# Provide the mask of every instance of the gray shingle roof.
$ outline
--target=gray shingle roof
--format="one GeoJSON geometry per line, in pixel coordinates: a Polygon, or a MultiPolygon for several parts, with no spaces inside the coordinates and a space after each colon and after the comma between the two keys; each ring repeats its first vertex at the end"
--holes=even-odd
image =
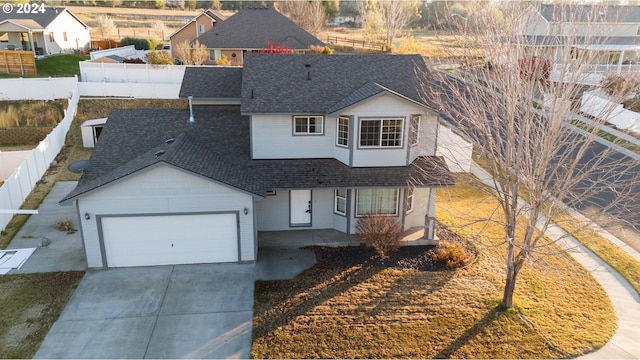
{"type": "Polygon", "coordinates": [[[568,21],[577,22],[597,22],[601,21],[609,23],[640,23],[640,6],[608,5],[592,5],[572,4],[568,5],[564,4],[557,5],[551,4],[541,4],[540,11],[543,17],[550,22],[564,22],[568,21]]]}
{"type": "Polygon", "coordinates": [[[78,186],[61,201],[64,202],[134,173],[158,164],[167,164],[259,196],[264,196],[267,189],[274,189],[360,187],[395,187],[449,185],[454,183],[442,157],[422,157],[405,167],[383,167],[351,168],[334,159],[251,160],[250,156],[249,117],[241,115],[239,106],[194,106],[196,124],[188,124],[189,111],[185,109],[122,109],[112,111],[91,157],[91,166],[84,174],[78,186]]]}
{"type": "Polygon", "coordinates": [[[86,27],[86,25],[67,9],[62,7],[50,7],[45,5],[44,12],[29,13],[25,12],[19,14],[15,8],[15,6],[13,11],[9,13],[3,12],[5,11],[0,11],[0,22],[10,19],[31,19],[38,23],[43,28],[45,28],[63,12],[67,11],[79,22],[86,27]]]}
{"type": "Polygon", "coordinates": [[[324,45],[324,43],[283,15],[272,8],[244,8],[202,35],[198,38],[199,42],[212,49],[259,49],[266,48],[269,42],[276,44],[282,44],[293,49],[307,49],[312,45],[324,45]]]}
{"type": "Polygon", "coordinates": [[[396,93],[420,104],[424,104],[419,91],[419,75],[426,70],[425,61],[418,55],[309,55],[297,54],[293,55],[271,54],[246,54],[244,58],[244,67],[242,79],[242,114],[263,113],[327,113],[349,102],[373,95],[383,88],[396,93]]]}
{"type": "Polygon", "coordinates": [[[186,98],[191,95],[197,98],[217,99],[228,98],[235,98],[240,99],[241,95],[242,73],[243,69],[238,67],[208,67],[186,67],[180,91],[180,98],[186,98]]]}

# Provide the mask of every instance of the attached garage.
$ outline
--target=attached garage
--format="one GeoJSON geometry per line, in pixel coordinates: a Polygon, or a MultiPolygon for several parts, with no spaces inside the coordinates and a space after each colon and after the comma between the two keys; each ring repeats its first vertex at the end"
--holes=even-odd
{"type": "Polygon", "coordinates": [[[104,216],[99,219],[99,230],[106,267],[119,267],[186,264],[228,262],[236,262],[240,260],[238,216],[236,212],[230,213],[209,213],[132,216],[104,216]]]}

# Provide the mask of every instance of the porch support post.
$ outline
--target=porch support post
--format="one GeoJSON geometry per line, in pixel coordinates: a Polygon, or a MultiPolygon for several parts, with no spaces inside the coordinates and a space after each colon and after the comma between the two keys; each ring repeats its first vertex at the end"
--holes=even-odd
{"type": "Polygon", "coordinates": [[[620,75],[622,71],[622,67],[624,55],[625,51],[621,51],[620,57],[617,66],[617,74],[620,75]]]}
{"type": "Polygon", "coordinates": [[[425,217],[424,238],[427,240],[435,240],[435,211],[436,193],[435,188],[430,188],[428,197],[427,202],[427,211],[425,217]]]}
{"type": "Polygon", "coordinates": [[[28,37],[31,49],[33,51],[34,55],[36,55],[36,51],[33,39],[33,32],[30,30],[29,29],[28,36],[28,37]]]}

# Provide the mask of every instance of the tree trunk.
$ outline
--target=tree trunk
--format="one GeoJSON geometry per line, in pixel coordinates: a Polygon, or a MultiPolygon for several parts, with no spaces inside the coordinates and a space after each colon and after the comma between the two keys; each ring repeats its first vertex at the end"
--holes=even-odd
{"type": "Polygon", "coordinates": [[[507,309],[513,307],[513,294],[515,289],[517,272],[515,271],[515,267],[512,261],[507,265],[507,274],[502,301],[501,300],[500,307],[502,309],[507,309]]]}

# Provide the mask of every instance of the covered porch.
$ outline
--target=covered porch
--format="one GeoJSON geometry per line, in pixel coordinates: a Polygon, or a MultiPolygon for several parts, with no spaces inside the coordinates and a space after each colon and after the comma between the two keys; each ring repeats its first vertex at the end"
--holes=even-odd
{"type": "MultiPolygon", "coordinates": [[[[293,249],[309,246],[325,246],[329,247],[352,246],[359,246],[360,242],[356,234],[347,234],[334,229],[306,229],[302,230],[272,231],[258,231],[258,249],[263,248],[270,248],[293,249]]],[[[417,227],[406,230],[400,246],[434,245],[438,244],[437,233],[434,240],[427,240],[424,236],[424,228],[420,227],[417,227]]]]}
{"type": "Polygon", "coordinates": [[[18,50],[33,51],[35,55],[43,55],[48,54],[47,43],[44,37],[44,28],[34,21],[33,20],[19,19],[9,19],[0,23],[0,38],[4,49],[11,50],[18,50]]]}

